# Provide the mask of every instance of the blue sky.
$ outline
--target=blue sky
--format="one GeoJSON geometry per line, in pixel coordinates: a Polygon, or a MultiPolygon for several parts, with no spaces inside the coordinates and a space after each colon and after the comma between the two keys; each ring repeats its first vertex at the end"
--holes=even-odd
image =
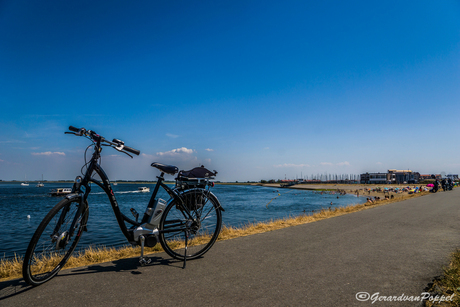
{"type": "Polygon", "coordinates": [[[102,165],[112,179],[154,179],[158,173],[149,166],[154,161],[176,165],[183,170],[202,164],[219,172],[217,179],[224,181],[292,178],[320,173],[354,174],[398,168],[410,169],[424,173],[460,173],[457,125],[460,112],[460,5],[458,1],[115,1],[96,3],[92,1],[41,1],[3,0],[0,7],[0,180],[41,179],[73,179],[80,171],[87,140],[63,134],[69,125],[91,129],[108,138],[118,138],[143,153],[133,159],[109,149],[104,150],[102,165]]]}

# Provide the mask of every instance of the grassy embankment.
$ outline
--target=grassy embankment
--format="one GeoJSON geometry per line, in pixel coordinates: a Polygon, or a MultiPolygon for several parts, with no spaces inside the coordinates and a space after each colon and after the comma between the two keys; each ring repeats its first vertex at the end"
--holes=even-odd
{"type": "MultiPolygon", "coordinates": [[[[269,222],[252,223],[244,225],[241,227],[228,227],[224,226],[219,236],[218,241],[222,241],[244,236],[271,231],[293,226],[317,221],[358,211],[400,201],[403,200],[428,194],[430,192],[423,192],[418,194],[406,195],[394,199],[386,200],[382,200],[372,203],[353,205],[345,207],[324,209],[311,215],[305,214],[295,217],[273,220],[269,222]]],[[[72,256],[69,260],[65,267],[66,269],[90,265],[98,263],[113,261],[126,258],[137,257],[140,255],[140,247],[135,248],[128,246],[121,248],[115,248],[101,246],[97,247],[90,247],[77,256],[72,256]]],[[[16,257],[12,259],[0,259],[0,281],[4,281],[22,277],[22,257],[16,257]]],[[[159,243],[154,247],[145,249],[146,254],[157,253],[163,251],[159,243]]],[[[184,242],[178,242],[178,247],[184,242]]]]}
{"type": "Polygon", "coordinates": [[[426,306],[460,306],[460,249],[458,249],[450,255],[450,264],[446,267],[442,268],[443,272],[442,276],[435,278],[432,285],[426,290],[434,296],[438,295],[440,298],[441,296],[448,297],[448,296],[452,297],[452,301],[444,302],[441,304],[437,302],[432,302],[430,301],[426,302],[426,306]]]}

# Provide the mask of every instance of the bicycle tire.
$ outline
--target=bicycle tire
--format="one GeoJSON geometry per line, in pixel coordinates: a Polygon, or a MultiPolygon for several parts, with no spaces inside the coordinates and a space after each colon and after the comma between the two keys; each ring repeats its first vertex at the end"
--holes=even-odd
{"type": "Polygon", "coordinates": [[[199,222],[195,223],[185,216],[183,207],[174,200],[167,206],[161,219],[159,228],[160,232],[160,243],[167,254],[176,259],[183,260],[186,256],[186,261],[200,257],[210,249],[217,239],[221,229],[222,223],[222,216],[219,203],[216,197],[210,191],[203,189],[198,188],[189,190],[180,194],[185,204],[189,209],[193,217],[199,222]],[[186,234],[188,235],[187,240],[187,252],[185,256],[185,244],[186,234]]]}
{"type": "Polygon", "coordinates": [[[25,255],[23,263],[23,276],[25,280],[29,285],[36,286],[43,284],[53,278],[65,265],[75,249],[81,237],[82,231],[87,222],[89,213],[87,203],[85,203],[82,213],[78,216],[78,209],[80,205],[79,199],[63,199],[54,207],[49,212],[42,221],[32,237],[25,255]],[[73,237],[68,237],[73,219],[76,218],[76,223],[74,227],[73,237]]]}

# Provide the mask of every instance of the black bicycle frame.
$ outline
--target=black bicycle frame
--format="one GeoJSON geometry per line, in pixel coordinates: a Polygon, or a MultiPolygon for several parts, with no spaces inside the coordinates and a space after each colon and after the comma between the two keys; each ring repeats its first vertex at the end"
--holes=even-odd
{"type": "MultiPolygon", "coordinates": [[[[125,223],[126,222],[134,226],[139,226],[147,222],[149,216],[147,213],[147,209],[155,207],[155,199],[160,187],[161,187],[173,198],[178,201],[187,217],[193,220],[194,219],[189,210],[184,204],[182,199],[177,192],[163,183],[164,179],[164,173],[157,177],[158,179],[143,217],[141,222],[134,221],[123,214],[119,208],[117,201],[109,181],[108,177],[103,169],[97,162],[100,157],[100,153],[102,149],[100,146],[100,142],[95,143],[95,150],[85,174],[80,184],[75,183],[70,198],[78,195],[80,199],[79,211],[82,211],[86,206],[84,205],[91,190],[89,183],[92,182],[99,186],[108,196],[119,226],[122,232],[129,242],[134,242],[133,233],[128,231],[128,229],[125,223]],[[91,176],[95,172],[98,174],[102,181],[97,180],[91,176]],[[83,186],[85,190],[81,190],[83,186]]],[[[73,221],[72,229],[77,220],[73,221]]]]}

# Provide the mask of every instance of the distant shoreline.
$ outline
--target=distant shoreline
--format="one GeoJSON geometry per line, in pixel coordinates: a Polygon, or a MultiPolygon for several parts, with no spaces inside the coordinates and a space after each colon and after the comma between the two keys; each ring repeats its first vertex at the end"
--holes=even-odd
{"type": "MultiPolygon", "coordinates": [[[[416,187],[425,186],[425,184],[347,184],[319,183],[297,184],[287,187],[282,187],[280,183],[269,183],[247,182],[213,182],[217,185],[230,185],[253,186],[260,186],[281,189],[294,189],[318,191],[344,191],[348,194],[355,195],[361,197],[381,197],[385,195],[393,195],[393,197],[399,198],[408,194],[408,192],[402,192],[394,193],[396,192],[383,193],[383,191],[372,191],[377,188],[397,188],[401,189],[409,186],[412,187],[416,187]]],[[[39,182],[45,183],[45,189],[47,184],[73,184],[74,180],[59,180],[55,181],[29,181],[27,182],[33,186],[39,182]]],[[[156,184],[156,181],[111,181],[111,184],[136,184],[141,185],[156,184]]],[[[24,181],[0,181],[0,184],[19,184],[24,181]]],[[[165,181],[164,184],[175,184],[175,181],[165,181]]]]}
{"type": "Polygon", "coordinates": [[[379,197],[384,198],[384,195],[389,195],[391,198],[391,194],[395,198],[401,198],[410,194],[407,192],[393,192],[385,193],[382,191],[372,191],[378,188],[396,188],[401,189],[409,186],[414,187],[427,186],[424,184],[357,184],[334,184],[330,183],[316,184],[297,184],[292,186],[286,187],[281,187],[280,184],[274,183],[270,183],[266,184],[258,184],[256,185],[274,188],[285,189],[315,190],[313,191],[324,190],[330,191],[339,190],[344,191],[348,194],[356,195],[360,197],[379,197]],[[358,191],[359,195],[355,192],[358,191]]]}

